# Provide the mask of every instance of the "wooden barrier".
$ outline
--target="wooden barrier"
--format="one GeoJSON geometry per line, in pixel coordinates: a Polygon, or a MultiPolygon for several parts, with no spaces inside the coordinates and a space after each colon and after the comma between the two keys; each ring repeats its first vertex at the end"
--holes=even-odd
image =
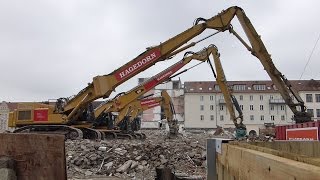
{"type": "Polygon", "coordinates": [[[8,157],[14,159],[16,163],[16,169],[17,179],[22,180],[38,180],[42,179],[51,180],[55,180],[57,179],[62,180],[67,179],[66,171],[65,148],[64,140],[64,136],[60,135],[26,134],[21,134],[5,133],[0,135],[0,156],[4,157],[8,157]]]}
{"type": "Polygon", "coordinates": [[[254,142],[250,143],[250,144],[262,147],[264,147],[272,149],[300,155],[304,155],[310,157],[319,157],[320,159],[320,142],[318,141],[277,141],[273,142],[254,142]]]}
{"type": "Polygon", "coordinates": [[[313,148],[314,147],[318,147],[317,144],[313,145],[312,142],[302,142],[290,143],[286,142],[266,143],[255,143],[261,146],[246,143],[232,142],[221,144],[221,154],[217,153],[216,163],[217,169],[217,175],[218,179],[231,179],[266,180],[289,179],[302,180],[306,179],[311,180],[318,180],[320,177],[320,169],[318,153],[319,149],[313,148]],[[306,147],[312,147],[312,148],[306,148],[309,150],[303,150],[303,144],[306,147]],[[314,156],[307,156],[304,154],[311,154],[314,156]],[[296,154],[292,152],[300,152],[300,154],[296,154]],[[288,151],[290,148],[295,150],[288,151]],[[295,161],[295,156],[298,157],[295,161]],[[273,147],[273,149],[267,147],[273,147]]]}

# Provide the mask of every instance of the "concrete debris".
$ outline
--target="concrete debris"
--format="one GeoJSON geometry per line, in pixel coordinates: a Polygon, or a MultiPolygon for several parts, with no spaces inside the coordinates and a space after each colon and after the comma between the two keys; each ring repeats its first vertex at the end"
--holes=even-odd
{"type": "Polygon", "coordinates": [[[116,170],[116,172],[126,172],[131,165],[132,164],[132,160],[129,160],[127,161],[116,170]]]}
{"type": "Polygon", "coordinates": [[[110,162],[109,162],[103,165],[103,166],[107,168],[107,170],[111,168],[113,165],[113,161],[112,161],[110,162]]]}
{"type": "Polygon", "coordinates": [[[102,146],[97,149],[100,151],[106,151],[107,149],[107,147],[104,147],[102,146]]]}
{"type": "Polygon", "coordinates": [[[157,167],[167,167],[175,170],[175,173],[181,173],[206,177],[206,151],[205,147],[206,138],[210,138],[214,135],[206,133],[199,133],[195,134],[184,132],[185,136],[179,136],[176,138],[167,138],[166,133],[158,130],[145,130],[144,132],[147,136],[146,140],[113,139],[103,140],[99,142],[87,140],[66,140],[66,154],[68,178],[84,178],[100,176],[103,177],[109,176],[127,179],[154,179],[155,177],[157,167]]]}

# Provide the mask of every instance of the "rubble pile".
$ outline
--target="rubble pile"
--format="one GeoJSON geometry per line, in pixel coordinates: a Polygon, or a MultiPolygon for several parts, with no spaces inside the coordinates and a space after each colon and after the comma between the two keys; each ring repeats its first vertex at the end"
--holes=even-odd
{"type": "Polygon", "coordinates": [[[158,131],[147,131],[147,140],[129,140],[123,139],[107,140],[103,140],[99,142],[88,140],[66,140],[66,159],[67,163],[68,177],[87,177],[100,175],[103,176],[116,176],[121,178],[154,179],[155,175],[155,168],[160,167],[167,167],[171,168],[177,173],[185,173],[183,174],[206,176],[206,154],[205,143],[207,134],[185,135],[172,139],[168,139],[164,132],[158,131]]]}

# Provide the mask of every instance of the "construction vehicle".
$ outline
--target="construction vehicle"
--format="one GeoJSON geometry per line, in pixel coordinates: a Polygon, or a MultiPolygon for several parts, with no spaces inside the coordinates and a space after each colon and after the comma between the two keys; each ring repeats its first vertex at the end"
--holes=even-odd
{"type": "MultiPolygon", "coordinates": [[[[101,113],[97,118],[96,122],[93,126],[94,129],[103,132],[107,136],[111,134],[113,138],[118,137],[129,137],[130,139],[133,137],[140,139],[144,139],[146,137],[144,133],[136,133],[136,131],[140,130],[141,120],[138,116],[144,111],[155,107],[160,105],[163,110],[165,116],[161,119],[166,119],[169,125],[170,132],[169,136],[177,135],[178,129],[177,121],[174,117],[175,113],[174,107],[172,103],[171,98],[164,89],[161,93],[161,97],[148,97],[152,95],[152,94],[146,97],[134,100],[134,101],[128,104],[129,109],[124,109],[118,112],[116,116],[111,113],[101,113]],[[114,121],[117,117],[121,117],[122,121],[120,121],[117,125],[118,128],[115,128],[114,121]]],[[[102,108],[98,107],[97,109],[102,108]]]]}
{"type": "Polygon", "coordinates": [[[228,31],[237,37],[244,46],[255,56],[259,59],[273,82],[279,91],[286,103],[293,112],[295,122],[304,122],[311,121],[311,116],[306,112],[306,108],[303,101],[296,91],[292,87],[289,81],[277,69],[274,65],[271,58],[262,41],[251,23],[249,19],[241,8],[235,6],[227,9],[215,16],[209,19],[201,18],[197,18],[194,25],[181,33],[157,46],[148,48],[145,52],[121,67],[107,75],[94,77],[92,82],[85,88],[72,98],[61,98],[57,100],[55,107],[49,106],[43,109],[34,109],[36,106],[29,108],[31,109],[17,110],[9,114],[9,127],[20,127],[17,132],[26,130],[31,131],[49,131],[53,130],[66,132],[66,135],[70,137],[82,137],[81,133],[74,129],[81,128],[88,132],[87,134],[95,134],[100,133],[92,130],[88,119],[81,119],[85,115],[92,114],[92,108],[89,107],[90,103],[99,98],[108,98],[117,86],[160,61],[166,60],[174,55],[187,49],[215,34],[229,30],[228,31]],[[236,33],[232,27],[231,22],[236,15],[251,45],[251,47],[236,33]],[[198,41],[182,46],[187,42],[200,34],[207,29],[213,29],[218,31],[213,34],[198,41]],[[296,103],[291,99],[290,94],[292,94],[298,102],[296,103]],[[301,111],[296,108],[300,106],[301,111]]]}
{"type": "Polygon", "coordinates": [[[243,123],[243,114],[239,104],[236,98],[231,92],[230,88],[228,87],[226,78],[223,69],[220,59],[220,55],[217,49],[214,45],[213,51],[214,50],[213,54],[215,67],[216,71],[212,70],[212,71],[217,73],[213,75],[216,77],[216,81],[224,97],[225,102],[228,110],[230,114],[230,118],[233,122],[235,126],[236,134],[236,138],[239,139],[245,137],[247,133],[246,131],[246,127],[243,123]],[[238,111],[238,115],[237,117],[234,108],[238,111]]]}
{"type": "Polygon", "coordinates": [[[173,104],[171,100],[171,98],[168,94],[166,90],[162,90],[161,92],[161,96],[159,97],[145,98],[137,100],[129,104],[130,108],[131,111],[128,112],[120,111],[118,115],[124,117],[124,120],[120,123],[122,124],[122,128],[126,131],[136,131],[140,129],[141,119],[138,117],[142,112],[155,107],[160,106],[163,112],[163,114],[161,114],[161,120],[166,119],[167,122],[169,127],[169,135],[177,135],[179,127],[178,128],[178,123],[177,119],[174,118],[175,114],[175,112],[173,104]]]}
{"type": "MultiPolygon", "coordinates": [[[[227,85],[227,83],[220,60],[220,55],[215,45],[211,45],[206,48],[196,53],[192,52],[187,52],[184,57],[181,61],[175,64],[141,84],[137,86],[128,92],[120,95],[116,98],[103,104],[95,110],[95,117],[97,117],[97,123],[102,121],[106,124],[112,125],[112,129],[114,126],[120,126],[129,127],[134,119],[129,120],[128,118],[131,112],[134,118],[141,107],[136,99],[144,94],[157,85],[171,78],[174,73],[175,73],[192,60],[197,60],[203,62],[208,60],[208,62],[219,86],[224,96],[228,110],[229,110],[231,119],[235,125],[237,138],[244,137],[246,134],[246,127],[243,123],[243,114],[239,105],[236,99],[232,94],[230,90],[227,85]],[[212,54],[214,61],[217,74],[216,74],[214,69],[209,59],[211,54],[212,54]],[[114,118],[110,118],[115,110],[120,113],[114,118]],[[235,116],[234,106],[238,112],[239,116],[235,116]],[[116,104],[122,104],[122,107],[118,105],[116,104]],[[186,56],[191,53],[193,55],[186,56]],[[115,122],[114,124],[109,121],[115,122]],[[116,106],[119,109],[115,109],[116,106]],[[103,117],[105,118],[98,118],[103,117]]],[[[169,95],[163,91],[162,96],[166,105],[166,116],[168,119],[168,123],[171,134],[175,135],[177,133],[178,129],[176,125],[178,121],[172,121],[172,114],[169,113],[173,111],[169,95]]],[[[178,75],[187,71],[188,69],[182,71],[174,76],[178,75]]]]}
{"type": "MultiPolygon", "coordinates": [[[[164,70],[158,74],[150,78],[145,82],[140,84],[129,91],[125,93],[121,93],[111,100],[107,101],[94,110],[94,115],[96,119],[94,127],[102,131],[101,126],[108,129],[114,129],[115,127],[119,127],[119,124],[122,124],[122,121],[127,120],[127,116],[133,109],[132,103],[159,84],[169,80],[173,77],[172,75],[176,76],[189,70],[190,68],[182,71],[177,74],[174,74],[177,72],[187,64],[194,60],[200,61],[200,63],[206,62],[209,58],[210,54],[217,51],[214,46],[210,46],[196,53],[192,52],[186,52],[183,59],[164,70]],[[113,116],[112,112],[119,112],[118,116],[113,116]]],[[[168,108],[167,112],[166,117],[170,119],[168,122],[170,131],[174,134],[171,135],[174,135],[178,130],[176,126],[176,121],[171,121],[172,117],[169,113],[170,111],[168,108]]],[[[165,103],[170,103],[170,97],[164,93],[162,93],[164,99],[166,99],[165,103]]],[[[106,133],[113,131],[104,131],[106,133]]],[[[169,105],[164,107],[170,107],[169,105]]]]}

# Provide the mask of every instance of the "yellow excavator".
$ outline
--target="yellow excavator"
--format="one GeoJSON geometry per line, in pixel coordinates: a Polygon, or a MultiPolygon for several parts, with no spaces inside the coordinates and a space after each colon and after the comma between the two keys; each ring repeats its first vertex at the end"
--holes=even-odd
{"type": "MultiPolygon", "coordinates": [[[[232,93],[228,85],[227,84],[227,80],[224,73],[220,58],[220,54],[218,53],[218,49],[213,44],[206,49],[207,55],[208,60],[212,53],[214,63],[215,71],[209,60],[209,63],[217,83],[218,84],[226,102],[226,106],[229,112],[230,116],[230,120],[234,123],[236,131],[236,138],[241,138],[246,136],[246,127],[243,123],[243,113],[236,98],[232,93]],[[236,114],[234,108],[238,111],[238,117],[236,114]]],[[[135,130],[138,126],[140,120],[136,119],[139,114],[148,109],[161,105],[164,110],[169,126],[170,134],[177,134],[178,130],[177,121],[170,121],[173,117],[175,111],[170,97],[164,89],[161,93],[161,97],[143,99],[132,102],[129,106],[131,111],[125,113],[128,118],[129,116],[129,126],[131,123],[135,130]]],[[[125,112],[121,110],[119,114],[122,114],[125,112]]],[[[204,50],[203,49],[202,53],[197,54],[203,54],[204,50]]],[[[123,116],[125,115],[118,115],[123,116]]]]}
{"type": "MultiPolygon", "coordinates": [[[[196,53],[192,52],[186,52],[183,59],[144,82],[133,88],[129,91],[125,93],[121,93],[111,100],[105,102],[98,107],[94,111],[95,120],[93,126],[93,127],[101,132],[108,133],[120,133],[120,131],[110,131],[113,129],[122,129],[118,126],[125,126],[123,121],[127,121],[128,117],[127,117],[134,108],[133,108],[135,104],[131,104],[159,84],[169,80],[174,77],[189,70],[187,69],[175,74],[177,72],[187,64],[194,60],[200,61],[200,63],[206,62],[209,58],[210,54],[212,54],[215,50],[212,45],[196,53]],[[113,112],[118,112],[117,116],[113,116],[113,112]]],[[[172,135],[176,134],[177,130],[176,121],[171,121],[172,117],[168,114],[166,114],[167,118],[169,117],[170,121],[168,121],[169,126],[170,130],[173,134],[172,135]]],[[[163,98],[166,100],[165,103],[170,103],[169,98],[170,98],[166,93],[162,93],[163,98]]],[[[119,135],[124,136],[123,132],[119,135]]],[[[166,111],[170,113],[170,110],[166,111]]],[[[169,107],[168,105],[164,107],[169,107]]]]}
{"type": "MultiPolygon", "coordinates": [[[[207,61],[210,66],[218,84],[224,96],[228,110],[229,110],[231,119],[235,125],[237,137],[242,137],[246,135],[246,128],[243,122],[243,117],[242,112],[238,103],[228,87],[227,83],[220,60],[218,50],[215,45],[211,45],[206,48],[196,53],[192,52],[187,52],[183,59],[170,67],[129,91],[118,96],[114,99],[106,102],[96,109],[95,112],[96,122],[99,124],[94,126],[101,131],[108,132],[98,127],[104,124],[104,127],[109,125],[108,129],[112,129],[116,126],[121,126],[123,130],[128,130],[127,127],[130,126],[139,111],[143,110],[141,102],[137,99],[154,87],[159,84],[172,78],[172,75],[182,68],[185,65],[189,63],[193,60],[199,60],[201,63],[207,61]],[[217,74],[216,73],[209,58],[212,54],[217,74]],[[112,112],[119,112],[117,116],[112,116],[112,112]],[[239,116],[235,115],[234,106],[238,112],[239,116]],[[118,109],[114,108],[118,105],[118,109]],[[238,124],[237,120],[240,120],[238,124]]],[[[176,134],[178,130],[176,125],[177,121],[172,121],[172,114],[169,113],[175,110],[168,108],[173,108],[170,100],[170,96],[165,92],[162,92],[162,96],[164,100],[165,107],[166,117],[169,117],[168,122],[169,128],[172,135],[176,134]]],[[[176,76],[187,71],[188,69],[184,70],[173,76],[176,76]]],[[[147,100],[146,102],[154,102],[151,100],[147,100]]]]}
{"type": "Polygon", "coordinates": [[[167,122],[169,127],[169,136],[176,136],[178,133],[179,128],[178,124],[178,120],[174,118],[175,114],[175,112],[173,104],[171,98],[165,89],[161,91],[161,96],[159,97],[152,97],[144,98],[134,101],[128,105],[130,106],[130,107],[128,112],[121,111],[119,112],[119,116],[123,116],[124,120],[119,123],[121,128],[122,129],[126,131],[136,131],[140,129],[141,121],[141,120],[138,116],[142,114],[142,112],[160,105],[161,109],[161,121],[165,118],[167,122]]]}
{"type": "Polygon", "coordinates": [[[213,48],[214,52],[213,53],[215,68],[216,71],[212,70],[213,72],[217,72],[213,74],[215,75],[216,81],[224,97],[225,103],[230,115],[230,120],[234,122],[236,133],[236,138],[239,139],[245,137],[247,133],[246,128],[246,127],[243,123],[243,113],[238,102],[236,98],[232,93],[228,85],[227,84],[227,80],[225,76],[224,72],[220,59],[220,55],[217,49],[214,45],[213,48]],[[236,114],[234,108],[238,111],[238,117],[236,114]]]}
{"type": "Polygon", "coordinates": [[[129,108],[127,112],[123,110],[119,111],[117,116],[110,113],[103,113],[97,118],[92,127],[97,130],[104,134],[104,137],[111,137],[115,138],[119,137],[129,137],[130,140],[134,137],[137,139],[143,139],[146,137],[144,133],[136,133],[136,131],[140,130],[141,120],[138,116],[144,111],[158,106],[162,108],[163,112],[161,120],[166,119],[168,123],[170,132],[169,136],[175,136],[178,132],[178,121],[174,118],[175,112],[173,104],[169,95],[165,90],[163,90],[160,97],[148,97],[154,94],[149,95],[149,96],[134,100],[134,101],[128,104],[129,108]],[[114,124],[114,119],[118,116],[122,117],[122,121],[118,123],[116,130],[114,124]],[[100,116],[102,115],[108,115],[106,116],[100,116]]]}
{"type": "MultiPolygon", "coordinates": [[[[9,114],[9,127],[21,127],[15,132],[29,131],[33,132],[42,131],[61,131],[65,133],[67,137],[72,138],[83,137],[82,132],[76,127],[82,127],[83,122],[87,121],[86,117],[91,112],[90,104],[95,100],[101,98],[108,98],[115,88],[137,74],[147,69],[156,63],[170,58],[175,55],[216,34],[220,32],[228,31],[237,37],[240,41],[252,54],[258,58],[264,67],[274,84],[277,88],[285,101],[294,114],[294,120],[297,122],[304,122],[311,121],[311,116],[306,112],[306,108],[303,101],[296,91],[292,87],[290,83],[273,64],[272,60],[261,39],[243,10],[239,7],[233,6],[223,11],[215,16],[208,19],[202,18],[197,18],[194,25],[190,28],[164,42],[159,45],[151,47],[131,61],[117,69],[111,73],[106,75],[94,77],[92,82],[85,88],[72,98],[59,98],[54,106],[40,104],[36,103],[23,109],[18,109],[9,114]],[[250,45],[245,42],[233,29],[231,23],[234,17],[237,17],[249,41],[250,45]],[[214,34],[184,46],[183,45],[207,29],[211,29],[218,30],[214,34]],[[292,94],[299,103],[295,103],[290,96],[292,94]],[[299,111],[297,105],[301,107],[299,111]]],[[[97,134],[98,132],[84,126],[83,129],[90,134],[97,134]]]]}

